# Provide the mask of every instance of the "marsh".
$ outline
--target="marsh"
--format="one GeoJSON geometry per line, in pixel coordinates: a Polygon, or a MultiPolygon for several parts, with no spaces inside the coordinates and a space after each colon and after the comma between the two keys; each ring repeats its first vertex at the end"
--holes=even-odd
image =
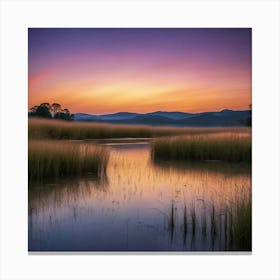
{"type": "Polygon", "coordinates": [[[250,245],[244,249],[239,247],[234,236],[233,221],[231,213],[237,200],[250,196],[251,188],[251,172],[249,164],[239,164],[219,162],[201,162],[191,163],[171,161],[154,161],[151,156],[151,139],[119,139],[115,141],[110,139],[105,141],[86,141],[86,145],[90,144],[108,148],[110,154],[106,171],[101,177],[88,173],[78,177],[66,177],[58,179],[50,179],[43,182],[34,182],[29,184],[29,213],[28,217],[29,241],[29,251],[207,251],[250,250],[250,245]]]}

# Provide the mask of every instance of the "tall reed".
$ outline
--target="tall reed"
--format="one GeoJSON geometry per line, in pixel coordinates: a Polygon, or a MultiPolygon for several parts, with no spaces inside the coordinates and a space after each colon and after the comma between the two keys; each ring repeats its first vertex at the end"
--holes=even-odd
{"type": "Polygon", "coordinates": [[[77,175],[85,173],[93,173],[100,176],[105,173],[109,156],[109,153],[107,149],[103,147],[99,147],[91,144],[87,144],[71,143],[63,141],[35,140],[29,140],[28,155],[28,175],[29,181],[41,181],[45,179],[58,178],[68,175],[77,175]]]}
{"type": "Polygon", "coordinates": [[[248,128],[244,127],[212,128],[190,128],[160,127],[156,127],[141,125],[115,125],[103,123],[77,122],[37,119],[33,118],[28,120],[29,129],[28,134],[29,138],[40,139],[91,139],[114,138],[132,137],[136,138],[145,137],[152,137],[165,136],[180,135],[184,134],[189,135],[219,133],[226,132],[224,131],[235,133],[248,131],[248,128]]]}
{"type": "Polygon", "coordinates": [[[184,205],[183,216],[183,226],[184,234],[188,233],[187,232],[188,225],[187,214],[187,209],[186,205],[184,205]]]}
{"type": "Polygon", "coordinates": [[[170,229],[174,230],[172,229],[174,229],[175,221],[174,204],[173,199],[172,201],[170,213],[169,222],[169,224],[170,229]]]}
{"type": "Polygon", "coordinates": [[[207,228],[206,213],[206,207],[204,201],[203,204],[203,211],[201,217],[201,230],[203,235],[205,236],[207,233],[207,228]]]}
{"type": "Polygon", "coordinates": [[[217,231],[216,218],[215,211],[215,207],[216,206],[212,205],[211,214],[211,234],[214,236],[216,236],[217,231]]]}
{"type": "Polygon", "coordinates": [[[193,201],[191,209],[191,214],[192,230],[192,235],[195,235],[196,229],[196,216],[195,205],[193,201]]]}
{"type": "Polygon", "coordinates": [[[251,134],[246,134],[220,133],[216,134],[183,136],[154,139],[151,146],[152,156],[154,160],[162,159],[169,160],[187,160],[191,161],[196,160],[220,160],[234,162],[251,162],[251,134]]]}
{"type": "Polygon", "coordinates": [[[191,201],[191,208],[189,213],[190,217],[190,222],[192,229],[189,233],[187,230],[188,222],[187,207],[184,203],[181,213],[182,213],[182,217],[175,220],[172,213],[174,212],[173,200],[171,206],[171,213],[169,217],[169,229],[173,237],[174,228],[178,226],[182,227],[182,233],[181,231],[184,245],[187,239],[187,235],[191,233],[190,240],[200,240],[202,237],[209,242],[209,246],[212,250],[229,251],[252,251],[252,214],[251,197],[250,192],[240,191],[233,201],[231,201],[231,206],[227,200],[217,208],[212,203],[203,203],[203,208],[195,207],[195,201],[191,201]],[[201,223],[199,223],[199,218],[201,219],[201,223]],[[201,230],[196,230],[200,227],[201,230]],[[218,240],[215,239],[218,235],[218,240]]]}
{"type": "Polygon", "coordinates": [[[235,204],[232,211],[232,222],[231,220],[232,228],[230,234],[234,235],[233,236],[233,241],[236,248],[238,250],[250,251],[252,248],[252,204],[251,193],[244,193],[241,199],[238,199],[235,204]]]}

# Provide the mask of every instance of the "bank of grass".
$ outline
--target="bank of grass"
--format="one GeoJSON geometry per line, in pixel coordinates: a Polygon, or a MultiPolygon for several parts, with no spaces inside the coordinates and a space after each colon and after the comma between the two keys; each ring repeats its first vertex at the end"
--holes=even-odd
{"type": "Polygon", "coordinates": [[[239,133],[225,132],[223,133],[219,133],[183,136],[154,139],[151,145],[152,158],[155,160],[187,160],[191,161],[196,160],[219,160],[233,162],[251,162],[251,133],[239,133]]]}
{"type": "Polygon", "coordinates": [[[49,120],[30,118],[28,122],[29,126],[28,135],[29,133],[29,139],[70,139],[74,140],[93,139],[116,138],[122,138],[126,137],[137,138],[147,138],[164,136],[185,135],[207,134],[228,132],[235,133],[244,133],[248,132],[248,128],[244,127],[213,128],[187,128],[165,127],[156,127],[141,125],[115,125],[103,123],[83,122],[70,122],[53,120],[49,120]]]}
{"type": "Polygon", "coordinates": [[[39,182],[48,179],[60,178],[69,175],[69,176],[85,174],[86,173],[92,173],[98,176],[102,176],[106,171],[109,155],[107,148],[97,146],[90,144],[71,143],[64,141],[38,140],[29,140],[28,147],[28,174],[29,182],[39,182]]]}

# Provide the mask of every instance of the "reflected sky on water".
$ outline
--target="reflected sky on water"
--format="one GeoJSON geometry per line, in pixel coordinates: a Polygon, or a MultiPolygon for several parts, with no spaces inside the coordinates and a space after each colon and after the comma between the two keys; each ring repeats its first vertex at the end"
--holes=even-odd
{"type": "Polygon", "coordinates": [[[111,142],[105,141],[102,145],[110,146],[110,158],[107,171],[107,175],[101,178],[96,178],[89,175],[82,178],[66,178],[59,181],[29,186],[29,214],[28,218],[29,238],[29,251],[198,251],[225,250],[224,239],[218,236],[213,237],[210,232],[201,233],[202,224],[201,219],[206,210],[206,220],[209,225],[208,209],[215,205],[216,212],[221,211],[225,202],[229,204],[239,195],[251,188],[251,172],[248,166],[237,165],[214,162],[195,163],[153,162],[150,157],[149,144],[145,139],[136,141],[111,142]],[[195,234],[190,230],[190,213],[193,206],[197,214],[198,227],[195,234]],[[184,228],[183,211],[186,205],[188,230],[184,228]],[[172,203],[173,209],[174,227],[170,228],[170,222],[172,203]]]}

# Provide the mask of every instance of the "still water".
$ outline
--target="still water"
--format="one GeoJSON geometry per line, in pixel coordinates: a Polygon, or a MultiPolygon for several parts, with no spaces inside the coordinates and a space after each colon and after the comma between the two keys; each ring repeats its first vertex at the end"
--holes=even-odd
{"type": "MultiPolygon", "coordinates": [[[[96,178],[89,175],[83,178],[65,179],[58,182],[48,182],[44,184],[29,186],[29,212],[28,219],[29,239],[28,243],[29,251],[213,251],[226,250],[227,246],[223,237],[218,235],[212,236],[209,229],[210,214],[208,210],[215,206],[216,213],[222,213],[225,203],[229,203],[234,197],[251,188],[251,177],[249,167],[238,165],[229,165],[217,162],[209,162],[189,164],[184,163],[160,162],[155,163],[151,158],[148,139],[136,139],[132,141],[125,139],[122,141],[106,141],[101,144],[110,148],[110,158],[107,170],[107,175],[101,178],[96,178]],[[191,210],[195,210],[197,223],[195,232],[191,229],[192,223],[191,210]],[[207,226],[207,230],[203,230],[203,225],[207,226]]],[[[223,222],[219,220],[217,226],[223,222]]]]}

